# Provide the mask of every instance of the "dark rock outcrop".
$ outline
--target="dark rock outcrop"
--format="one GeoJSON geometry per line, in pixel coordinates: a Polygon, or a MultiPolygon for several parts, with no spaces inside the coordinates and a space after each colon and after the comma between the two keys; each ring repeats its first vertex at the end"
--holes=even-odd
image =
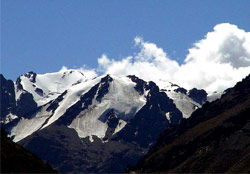
{"type": "Polygon", "coordinates": [[[9,80],[6,80],[2,74],[0,74],[1,97],[0,108],[0,116],[1,120],[4,120],[7,114],[8,114],[14,109],[16,105],[15,96],[15,92],[14,85],[13,81],[9,80]]]}
{"type": "Polygon", "coordinates": [[[200,90],[199,90],[195,88],[194,88],[190,90],[189,89],[188,96],[198,103],[202,105],[204,103],[207,101],[207,95],[206,91],[202,89],[200,90]]]}
{"type": "Polygon", "coordinates": [[[1,82],[0,84],[1,88],[1,107],[0,105],[1,113],[1,120],[4,120],[7,115],[10,114],[16,115],[19,117],[25,117],[36,110],[37,108],[37,104],[34,100],[32,94],[24,90],[21,84],[21,78],[18,78],[16,83],[17,85],[18,90],[22,90],[18,100],[16,102],[15,94],[15,90],[13,81],[9,80],[6,80],[2,74],[0,74],[0,78],[1,82]]]}

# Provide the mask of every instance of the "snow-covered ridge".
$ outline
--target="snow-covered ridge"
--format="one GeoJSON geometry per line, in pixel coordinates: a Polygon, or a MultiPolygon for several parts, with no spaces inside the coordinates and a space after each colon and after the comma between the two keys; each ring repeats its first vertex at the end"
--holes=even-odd
{"type": "Polygon", "coordinates": [[[22,86],[23,90],[27,91],[32,94],[35,101],[38,105],[39,106],[43,105],[56,98],[62,93],[66,90],[75,85],[79,83],[88,81],[90,79],[95,78],[92,76],[93,77],[88,77],[82,72],[78,70],[70,69],[66,70],[62,70],[58,72],[42,74],[36,74],[32,72],[30,72],[20,76],[18,80],[15,84],[16,90],[16,98],[18,101],[20,94],[23,91],[17,86],[22,86]],[[19,84],[17,84],[18,82],[19,80],[19,84]]]}

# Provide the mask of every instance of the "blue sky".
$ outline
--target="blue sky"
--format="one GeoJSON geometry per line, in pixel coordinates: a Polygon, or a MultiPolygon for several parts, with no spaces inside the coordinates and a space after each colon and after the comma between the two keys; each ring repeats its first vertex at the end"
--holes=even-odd
{"type": "Polygon", "coordinates": [[[130,0],[107,0],[109,1],[84,0],[1,0],[1,72],[6,78],[14,80],[20,75],[29,71],[33,71],[38,73],[53,72],[60,70],[63,65],[69,68],[79,68],[85,64],[89,68],[95,68],[98,66],[97,59],[105,52],[109,57],[119,60],[127,56],[132,55],[138,50],[134,46],[134,38],[137,36],[143,37],[144,41],[154,42],[165,51],[171,58],[176,60],[181,64],[188,53],[187,49],[191,48],[194,43],[203,38],[206,33],[213,30],[214,26],[219,23],[231,23],[246,31],[250,31],[250,0],[192,0],[186,1],[182,0],[149,0],[142,1],[130,0]]]}

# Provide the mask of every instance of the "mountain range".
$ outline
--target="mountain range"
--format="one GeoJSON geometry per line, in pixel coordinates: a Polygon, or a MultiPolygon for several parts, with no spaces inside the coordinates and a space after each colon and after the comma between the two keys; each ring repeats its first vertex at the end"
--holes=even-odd
{"type": "Polygon", "coordinates": [[[6,130],[8,135],[11,139],[37,155],[41,159],[49,163],[52,167],[60,172],[113,172],[123,172],[128,165],[134,165],[153,147],[162,131],[177,125],[184,119],[189,118],[193,111],[201,107],[207,100],[207,92],[201,89],[195,89],[188,90],[170,82],[161,81],[161,83],[157,84],[151,81],[148,82],[133,75],[125,77],[119,77],[111,75],[104,75],[96,77],[90,77],[78,70],[70,69],[72,70],[63,70],[54,73],[38,74],[31,72],[22,75],[14,82],[6,79],[0,74],[1,86],[1,120],[1,125],[6,130]]]}

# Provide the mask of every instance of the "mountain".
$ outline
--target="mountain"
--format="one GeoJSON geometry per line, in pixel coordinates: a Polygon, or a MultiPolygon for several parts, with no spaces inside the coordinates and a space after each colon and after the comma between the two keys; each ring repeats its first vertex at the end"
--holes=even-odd
{"type": "Polygon", "coordinates": [[[25,149],[19,145],[11,141],[7,136],[6,132],[2,128],[1,130],[1,173],[57,173],[57,171],[53,170],[49,165],[44,163],[43,161],[39,159],[33,154],[25,149]]]}
{"type": "Polygon", "coordinates": [[[135,76],[119,77],[109,75],[105,75],[98,77],[89,77],[78,70],[65,70],[54,73],[38,74],[31,72],[27,73],[19,77],[15,83],[1,76],[1,101],[6,101],[1,107],[1,124],[7,131],[9,137],[35,154],[42,159],[50,163],[52,167],[62,172],[120,172],[124,171],[127,165],[135,165],[141,157],[146,154],[148,150],[156,141],[161,132],[171,125],[176,125],[184,118],[189,117],[192,112],[206,102],[206,91],[197,89],[187,90],[169,82],[165,82],[161,84],[161,88],[153,82],[147,82],[135,76]]]}
{"type": "Polygon", "coordinates": [[[75,70],[64,70],[66,71],[61,71],[53,73],[37,74],[33,72],[29,72],[24,74],[17,78],[16,83],[10,80],[6,80],[2,74],[0,74],[1,88],[1,101],[6,101],[1,104],[1,122],[7,123],[10,122],[18,117],[22,117],[25,118],[37,109],[38,107],[43,105],[56,98],[60,95],[67,89],[73,85],[86,81],[92,77],[86,77],[82,72],[75,70]]]}
{"type": "Polygon", "coordinates": [[[132,173],[250,173],[250,88],[250,74],[242,82],[238,82],[235,87],[228,89],[221,98],[213,102],[204,104],[202,108],[198,109],[187,119],[183,119],[179,125],[171,126],[162,133],[157,142],[150,150],[148,154],[134,167],[130,167],[129,171],[132,173]]]}

